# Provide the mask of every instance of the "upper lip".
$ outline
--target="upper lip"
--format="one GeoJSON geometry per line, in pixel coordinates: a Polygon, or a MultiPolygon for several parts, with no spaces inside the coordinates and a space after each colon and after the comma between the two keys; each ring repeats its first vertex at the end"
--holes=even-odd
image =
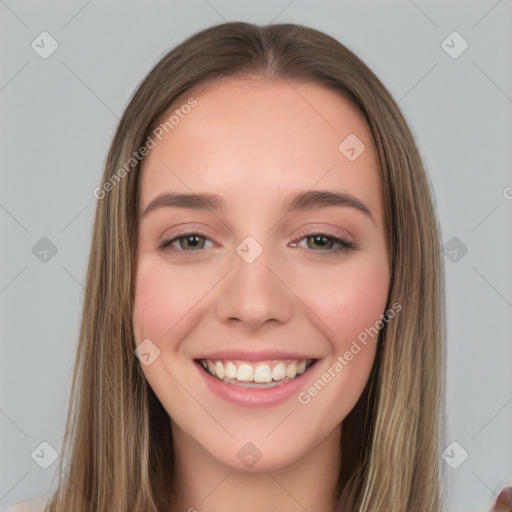
{"type": "Polygon", "coordinates": [[[318,359],[318,357],[302,354],[295,352],[288,352],[274,349],[272,350],[264,350],[255,352],[251,352],[238,350],[220,350],[197,356],[193,359],[200,360],[235,360],[255,362],[269,360],[284,360],[288,359],[301,361],[306,360],[318,359]]]}

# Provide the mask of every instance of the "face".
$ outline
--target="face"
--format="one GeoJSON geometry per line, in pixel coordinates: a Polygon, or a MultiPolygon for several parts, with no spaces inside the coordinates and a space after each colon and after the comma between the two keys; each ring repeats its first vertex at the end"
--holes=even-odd
{"type": "Polygon", "coordinates": [[[338,440],[342,423],[359,398],[367,382],[375,356],[377,337],[362,334],[377,325],[385,311],[390,275],[379,166],[368,127],[360,114],[341,95],[314,84],[231,79],[217,82],[193,96],[198,103],[191,109],[182,109],[180,119],[150,151],[143,163],[140,185],[140,218],[135,276],[133,323],[137,346],[144,341],[144,375],[170,417],[173,434],[208,457],[236,469],[267,471],[286,467],[301,460],[333,435],[338,440]],[[208,194],[210,202],[176,198],[177,194],[208,194]]]}

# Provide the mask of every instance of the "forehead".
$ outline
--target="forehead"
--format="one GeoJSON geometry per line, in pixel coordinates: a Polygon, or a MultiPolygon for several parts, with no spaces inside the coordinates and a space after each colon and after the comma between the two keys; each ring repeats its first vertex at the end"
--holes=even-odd
{"type": "Polygon", "coordinates": [[[212,192],[237,198],[246,205],[266,199],[272,201],[288,191],[318,188],[342,190],[358,196],[371,203],[378,217],[382,206],[381,201],[379,165],[370,131],[363,117],[353,105],[337,92],[309,82],[293,82],[282,80],[230,78],[219,81],[181,98],[163,118],[162,123],[174,116],[158,138],[153,137],[156,145],[146,157],[142,165],[141,188],[141,208],[161,192],[212,192]],[[198,103],[192,108],[182,108],[192,97],[198,103]],[[362,152],[356,159],[351,159],[353,152],[346,153],[352,146],[357,153],[362,152]]]}

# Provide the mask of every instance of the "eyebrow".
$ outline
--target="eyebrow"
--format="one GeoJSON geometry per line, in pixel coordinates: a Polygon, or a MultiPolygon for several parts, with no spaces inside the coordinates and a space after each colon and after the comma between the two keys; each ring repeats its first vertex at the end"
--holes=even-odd
{"type": "MultiPolygon", "coordinates": [[[[325,207],[344,207],[354,209],[363,213],[375,223],[375,220],[369,208],[361,201],[349,193],[325,190],[312,190],[298,193],[286,202],[282,213],[288,213],[294,211],[302,211],[318,209],[325,207]]],[[[142,213],[141,218],[146,217],[150,212],[163,207],[172,207],[185,208],[197,210],[203,210],[208,209],[213,211],[217,211],[225,209],[226,203],[220,196],[214,194],[198,193],[165,193],[152,200],[142,213]]]]}

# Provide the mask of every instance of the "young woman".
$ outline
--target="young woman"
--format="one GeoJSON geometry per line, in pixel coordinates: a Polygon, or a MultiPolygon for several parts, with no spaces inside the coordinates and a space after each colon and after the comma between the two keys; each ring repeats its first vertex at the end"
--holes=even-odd
{"type": "Polygon", "coordinates": [[[197,33],[162,58],[136,91],[121,119],[107,159],[102,185],[93,192],[98,199],[75,372],[57,491],[51,495],[46,510],[54,512],[296,511],[438,512],[442,509],[441,468],[443,369],[443,308],[439,232],[427,179],[414,140],[394,100],[373,73],[343,45],[323,33],[302,26],[226,23],[197,33]]]}

